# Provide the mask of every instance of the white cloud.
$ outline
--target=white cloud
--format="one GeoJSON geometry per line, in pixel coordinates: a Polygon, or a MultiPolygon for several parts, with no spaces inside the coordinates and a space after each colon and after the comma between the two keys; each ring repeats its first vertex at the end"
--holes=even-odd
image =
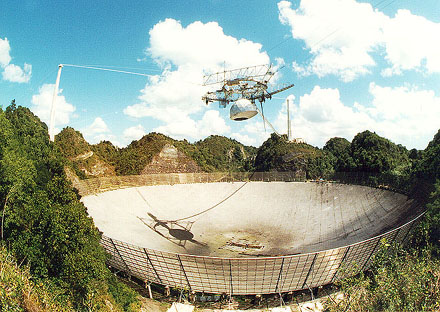
{"type": "Polygon", "coordinates": [[[365,108],[365,111],[376,121],[377,131],[386,137],[410,147],[416,147],[422,149],[426,147],[418,144],[428,143],[439,129],[440,113],[440,97],[435,95],[432,90],[420,90],[415,87],[395,87],[397,88],[383,87],[371,83],[369,90],[373,97],[372,107],[365,108]]]}
{"type": "Polygon", "coordinates": [[[8,64],[4,69],[3,74],[2,72],[3,79],[12,82],[24,83],[29,82],[30,79],[32,74],[32,65],[25,63],[23,69],[20,67],[16,65],[12,64],[8,64]]]}
{"type": "Polygon", "coordinates": [[[10,47],[9,42],[7,38],[3,39],[0,38],[0,67],[3,69],[2,76],[4,80],[12,82],[25,83],[29,82],[32,74],[32,65],[25,63],[24,64],[23,68],[14,64],[11,64],[10,47]]]}
{"type": "Polygon", "coordinates": [[[97,117],[90,125],[83,130],[83,134],[89,136],[95,135],[98,134],[106,133],[110,132],[110,130],[105,122],[101,117],[97,117]]]}
{"type": "Polygon", "coordinates": [[[278,3],[279,13],[279,18],[282,23],[290,26],[293,38],[303,40],[313,56],[311,63],[304,65],[293,64],[293,70],[302,75],[315,74],[320,77],[331,74],[338,76],[345,82],[352,81],[358,77],[369,73],[376,64],[372,56],[373,52],[380,51],[384,48],[384,56],[390,65],[390,69],[383,70],[382,75],[387,76],[398,74],[403,70],[426,68],[428,72],[440,72],[440,41],[438,37],[440,30],[440,23],[434,23],[423,17],[414,15],[409,10],[399,10],[395,17],[389,17],[375,9],[368,3],[361,3],[354,0],[330,0],[324,1],[302,0],[297,9],[292,9],[290,1],[282,1],[278,3]]]}
{"type": "MultiPolygon", "coordinates": [[[[341,101],[338,89],[315,87],[311,92],[300,97],[299,101],[290,106],[293,138],[299,137],[305,139],[307,143],[317,146],[323,146],[328,139],[338,136],[351,140],[358,133],[365,130],[373,131],[389,139],[397,144],[402,144],[409,148],[425,148],[424,144],[430,141],[438,129],[440,117],[440,97],[436,96],[433,91],[406,87],[398,87],[394,88],[384,87],[371,83],[369,90],[373,98],[372,102],[367,106],[356,103],[349,105],[341,101]]],[[[286,104],[284,103],[274,124],[281,133],[286,133],[287,125],[286,104]]]]}
{"type": "Polygon", "coordinates": [[[111,131],[105,122],[101,117],[97,117],[90,125],[85,128],[81,130],[87,142],[91,144],[96,144],[102,141],[110,141],[114,145],[118,147],[122,147],[123,146],[115,135],[112,134],[111,131]]]}
{"type": "Polygon", "coordinates": [[[261,44],[252,42],[245,39],[237,39],[231,36],[225,35],[222,28],[215,22],[204,23],[197,21],[190,24],[186,28],[182,26],[180,22],[173,19],[168,19],[158,23],[150,31],[150,48],[147,50],[156,61],[163,64],[167,64],[171,63],[176,66],[190,65],[199,67],[208,70],[217,70],[222,68],[224,63],[229,68],[235,68],[245,66],[253,66],[256,64],[267,64],[269,61],[267,54],[260,51],[262,47],[261,44]]]}
{"type": "Polygon", "coordinates": [[[151,117],[163,122],[163,125],[154,130],[179,138],[183,137],[200,138],[204,135],[214,134],[207,131],[225,134],[229,129],[218,113],[208,111],[201,98],[208,89],[202,86],[202,79],[205,71],[212,72],[222,70],[224,65],[228,68],[236,68],[258,64],[269,64],[269,58],[267,53],[261,51],[261,44],[243,39],[238,39],[224,34],[223,30],[216,22],[204,23],[196,21],[184,28],[180,22],[173,19],[167,19],[156,24],[150,31],[150,46],[146,51],[163,69],[162,75],[150,78],[139,98],[141,102],[125,108],[124,113],[129,116],[137,118],[144,117],[151,117]],[[203,114],[203,118],[199,121],[195,120],[194,114],[203,114]]]}
{"type": "Polygon", "coordinates": [[[145,128],[141,125],[139,123],[139,125],[131,127],[128,128],[123,131],[123,137],[129,144],[131,141],[138,140],[143,137],[146,133],[146,132],[145,128]]]}
{"type": "Polygon", "coordinates": [[[0,38],[0,67],[4,68],[5,67],[9,64],[11,60],[10,51],[10,47],[9,42],[7,38],[3,39],[0,38]]]}
{"type": "Polygon", "coordinates": [[[358,3],[353,0],[330,0],[324,1],[302,0],[298,9],[291,9],[291,3],[287,1],[282,1],[278,3],[280,21],[290,26],[293,38],[304,40],[314,57],[307,70],[316,74],[321,77],[330,74],[339,75],[343,81],[350,81],[369,72],[369,68],[376,64],[369,54],[381,40],[382,35],[380,26],[386,17],[373,9],[369,3],[358,3]]]}
{"type": "Polygon", "coordinates": [[[171,122],[161,126],[155,128],[153,131],[162,133],[169,136],[173,137],[174,139],[191,138],[193,139],[197,137],[197,125],[195,121],[187,115],[184,115],[179,118],[171,122]]]}
{"type": "MultiPolygon", "coordinates": [[[[323,146],[327,140],[335,136],[344,137],[351,140],[356,133],[370,128],[371,124],[371,120],[365,112],[360,112],[343,104],[340,99],[340,95],[338,89],[322,88],[316,85],[310,94],[306,94],[300,97],[299,103],[295,102],[293,98],[290,107],[292,134],[292,138],[303,138],[307,143],[319,146],[323,146]]],[[[287,114],[286,103],[284,103],[282,108],[279,113],[275,124],[282,133],[287,133],[287,114]]]]}
{"type": "Polygon", "coordinates": [[[220,135],[230,132],[230,127],[226,123],[224,119],[220,116],[219,111],[213,110],[209,110],[205,112],[205,113],[202,119],[197,122],[198,133],[199,132],[203,138],[204,137],[215,134],[220,135]]]}
{"type": "Polygon", "coordinates": [[[109,141],[115,146],[120,148],[126,146],[126,143],[125,145],[120,143],[119,139],[114,135],[110,133],[103,133],[96,135],[89,141],[88,139],[88,142],[92,144],[96,144],[102,141],[109,141]]]}
{"type": "Polygon", "coordinates": [[[402,75],[402,71],[396,66],[392,67],[384,68],[381,72],[381,76],[386,77],[390,77],[398,75],[402,75]]]}
{"type": "MultiPolygon", "coordinates": [[[[33,95],[31,101],[33,105],[31,109],[37,116],[49,126],[50,118],[50,114],[52,103],[54,88],[54,84],[43,84],[39,89],[39,94],[33,95]]],[[[61,95],[62,91],[60,88],[56,97],[56,111],[55,115],[54,126],[60,125],[64,125],[68,124],[72,115],[75,110],[75,108],[72,104],[68,103],[63,95],[61,95]]]]}
{"type": "Polygon", "coordinates": [[[256,116],[250,120],[244,121],[240,121],[241,126],[239,132],[235,132],[231,134],[231,137],[246,145],[259,146],[270,137],[272,131],[268,125],[265,126],[261,117],[262,116],[256,116]]]}
{"type": "Polygon", "coordinates": [[[305,77],[310,75],[311,74],[310,70],[305,67],[300,65],[295,61],[292,62],[292,67],[293,71],[297,73],[299,77],[305,77]]]}
{"type": "Polygon", "coordinates": [[[163,126],[159,126],[153,130],[170,136],[176,139],[190,138],[194,140],[198,140],[211,135],[222,135],[226,134],[230,131],[230,127],[226,123],[224,119],[220,115],[218,111],[212,110],[207,110],[199,121],[194,120],[188,116],[181,116],[173,121],[163,126]]]}
{"type": "Polygon", "coordinates": [[[386,47],[386,58],[394,67],[405,70],[424,67],[430,72],[440,72],[440,23],[435,23],[430,21],[423,17],[414,15],[409,10],[399,10],[393,19],[389,20],[384,27],[384,39],[386,47]]]}
{"type": "Polygon", "coordinates": [[[203,109],[204,105],[201,99],[205,89],[201,85],[202,73],[188,65],[179,67],[179,70],[164,73],[162,77],[157,76],[151,79],[141,92],[140,99],[141,103],[130,106],[124,109],[124,113],[132,117],[151,117],[169,123],[180,115],[187,115],[199,112],[203,109]]]}
{"type": "MultiPolygon", "coordinates": [[[[246,134],[236,133],[232,133],[231,136],[233,138],[245,145],[252,146],[256,146],[257,144],[257,139],[246,134]]],[[[261,145],[261,142],[260,144],[257,145],[261,145]]]]}

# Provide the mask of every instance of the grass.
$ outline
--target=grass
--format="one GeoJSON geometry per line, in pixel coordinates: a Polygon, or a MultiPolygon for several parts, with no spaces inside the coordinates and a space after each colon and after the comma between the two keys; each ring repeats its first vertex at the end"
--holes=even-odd
{"type": "Polygon", "coordinates": [[[54,300],[54,294],[49,291],[42,283],[37,283],[33,281],[27,267],[20,267],[10,253],[8,253],[5,247],[1,246],[0,249],[0,311],[16,312],[27,311],[31,312],[56,311],[74,311],[71,307],[65,303],[62,304],[54,300]]]}

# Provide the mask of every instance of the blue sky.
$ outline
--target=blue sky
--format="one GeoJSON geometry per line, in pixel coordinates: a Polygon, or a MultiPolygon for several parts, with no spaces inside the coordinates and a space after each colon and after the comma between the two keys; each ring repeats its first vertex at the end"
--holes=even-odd
{"type": "Polygon", "coordinates": [[[161,132],[177,139],[186,139],[193,142],[214,134],[224,135],[250,145],[259,146],[270,134],[270,127],[264,128],[261,118],[257,116],[247,121],[237,122],[229,119],[229,108],[223,109],[213,102],[207,107],[200,98],[207,90],[201,85],[203,73],[248,66],[271,63],[280,68],[274,84],[294,83],[295,87],[277,95],[264,106],[265,115],[280,133],[287,133],[286,97],[292,99],[291,114],[293,136],[303,138],[308,143],[321,147],[333,136],[344,137],[351,141],[356,133],[368,129],[410,148],[424,149],[440,126],[440,2],[436,0],[417,1],[393,0],[357,1],[353,0],[237,1],[228,0],[172,1],[18,1],[2,0],[0,4],[0,102],[5,108],[13,98],[18,104],[28,107],[45,122],[49,122],[49,113],[58,64],[91,65],[146,74],[150,77],[71,67],[63,67],[57,102],[56,131],[69,125],[82,132],[90,143],[106,139],[122,147],[152,131],[161,132]]]}

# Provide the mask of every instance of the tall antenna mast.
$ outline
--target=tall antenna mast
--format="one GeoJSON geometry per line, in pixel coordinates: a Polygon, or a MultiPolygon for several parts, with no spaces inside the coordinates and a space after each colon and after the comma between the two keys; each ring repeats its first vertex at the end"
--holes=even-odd
{"type": "Polygon", "coordinates": [[[119,73],[129,74],[141,76],[152,77],[155,75],[146,74],[128,71],[108,68],[100,67],[85,65],[63,64],[59,64],[58,67],[59,67],[56,81],[53,96],[50,116],[49,133],[50,141],[54,141],[55,134],[54,133],[55,120],[56,110],[56,100],[58,93],[59,83],[60,81],[61,71],[63,67],[71,67],[89,69],[107,71],[119,73]]]}
{"type": "Polygon", "coordinates": [[[56,97],[57,97],[60,80],[61,72],[63,65],[59,63],[58,67],[59,67],[56,81],[53,96],[51,110],[50,116],[49,133],[50,141],[54,142],[54,129],[55,115],[56,101],[56,97]]]}
{"type": "Polygon", "coordinates": [[[287,133],[288,141],[291,141],[291,131],[290,114],[290,110],[289,106],[290,106],[289,104],[290,100],[291,99],[287,98],[287,128],[287,133]]]}

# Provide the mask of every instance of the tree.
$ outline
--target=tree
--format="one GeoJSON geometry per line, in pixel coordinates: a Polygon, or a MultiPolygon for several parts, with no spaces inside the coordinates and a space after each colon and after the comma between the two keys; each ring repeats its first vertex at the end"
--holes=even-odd
{"type": "Polygon", "coordinates": [[[0,110],[0,199],[2,211],[3,241],[19,262],[28,264],[32,275],[37,280],[44,281],[57,287],[58,291],[66,300],[74,302],[76,308],[83,309],[85,300],[91,293],[100,289],[101,294],[108,297],[107,284],[110,274],[105,264],[106,254],[100,244],[101,235],[86,211],[78,196],[67,179],[64,170],[65,160],[49,139],[47,128],[29,109],[18,106],[14,103],[4,111],[0,110]]]}
{"type": "Polygon", "coordinates": [[[380,136],[367,130],[355,136],[351,144],[350,154],[353,159],[356,171],[360,171],[376,173],[381,173],[393,171],[397,174],[404,174],[410,167],[410,162],[408,158],[407,152],[387,139],[380,136]]]}
{"type": "Polygon", "coordinates": [[[336,171],[350,171],[354,168],[354,163],[352,158],[350,154],[350,142],[344,138],[335,137],[328,140],[323,148],[323,150],[328,152],[332,154],[335,158],[335,162],[334,166],[336,171]]]}
{"type": "Polygon", "coordinates": [[[84,138],[82,134],[74,129],[70,127],[65,127],[60,133],[56,135],[55,140],[56,144],[65,158],[73,158],[79,155],[90,151],[90,146],[84,138]]]}
{"type": "Polygon", "coordinates": [[[436,179],[440,179],[440,129],[435,135],[432,141],[430,141],[428,145],[424,151],[422,151],[420,160],[415,166],[415,174],[419,177],[430,181],[435,182],[436,179]]]}
{"type": "Polygon", "coordinates": [[[286,135],[279,136],[273,133],[270,138],[264,142],[258,150],[255,162],[255,167],[257,171],[292,171],[305,174],[307,178],[313,178],[326,177],[334,172],[332,156],[326,152],[307,144],[300,144],[289,142],[286,135]]]}
{"type": "Polygon", "coordinates": [[[233,139],[222,136],[212,135],[205,139],[197,142],[194,145],[199,155],[205,165],[203,168],[207,171],[243,171],[251,169],[249,164],[256,154],[257,149],[251,146],[246,146],[233,139]]]}

